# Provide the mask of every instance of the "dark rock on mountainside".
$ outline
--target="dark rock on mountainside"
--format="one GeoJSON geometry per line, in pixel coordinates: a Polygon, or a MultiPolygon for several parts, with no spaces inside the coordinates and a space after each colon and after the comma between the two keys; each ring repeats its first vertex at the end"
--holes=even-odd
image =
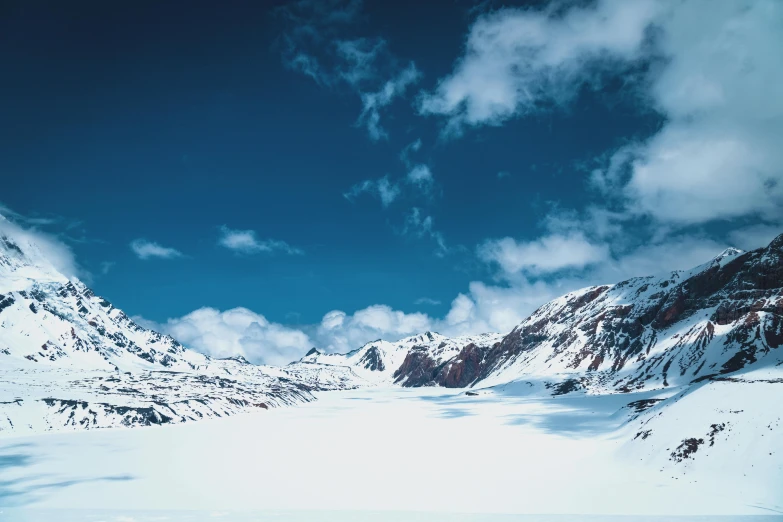
{"type": "Polygon", "coordinates": [[[639,277],[616,284],[593,287],[571,293],[544,305],[493,346],[481,348],[468,345],[448,361],[437,365],[424,349],[413,348],[394,374],[396,381],[406,386],[428,386],[465,387],[487,380],[513,367],[516,373],[578,373],[581,377],[568,386],[569,379],[556,386],[555,393],[567,393],[592,386],[612,387],[621,391],[689,383],[696,379],[738,371],[760,360],[783,345],[783,238],[782,234],[765,248],[746,253],[730,248],[707,264],[689,271],[674,272],[664,277],[639,277]]]}

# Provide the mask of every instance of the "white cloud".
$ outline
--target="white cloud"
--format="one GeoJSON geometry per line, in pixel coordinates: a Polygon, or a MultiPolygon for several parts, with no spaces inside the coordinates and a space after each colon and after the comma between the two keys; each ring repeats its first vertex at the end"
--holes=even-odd
{"type": "Polygon", "coordinates": [[[543,10],[525,9],[503,9],[479,16],[470,29],[463,57],[458,61],[452,74],[440,80],[434,92],[423,95],[420,100],[421,113],[448,116],[448,130],[459,133],[464,125],[499,124],[514,116],[540,110],[541,106],[562,105],[572,100],[584,85],[597,82],[605,69],[644,58],[646,29],[659,13],[659,2],[648,0],[629,2],[625,0],[600,0],[593,5],[562,10],[562,3],[552,3],[543,10]]]}
{"type": "Polygon", "coordinates": [[[387,207],[400,195],[401,190],[398,184],[390,181],[387,175],[376,180],[366,180],[352,186],[350,190],[343,194],[345,198],[351,201],[363,193],[368,193],[379,197],[383,207],[387,207]]]}
{"type": "MultiPolygon", "coordinates": [[[[89,281],[92,275],[79,265],[71,248],[56,236],[39,230],[33,226],[22,226],[10,220],[17,216],[24,217],[11,211],[3,206],[0,210],[0,236],[6,236],[19,246],[29,261],[36,265],[45,267],[49,265],[55,270],[68,278],[79,278],[89,281]],[[9,219],[4,216],[7,212],[9,219]]],[[[29,219],[24,219],[25,223],[29,223],[29,219]]]]}
{"type": "Polygon", "coordinates": [[[627,214],[640,219],[650,218],[669,227],[683,227],[747,216],[777,222],[783,217],[783,149],[777,144],[783,132],[783,99],[778,92],[783,76],[778,49],[783,48],[783,4],[775,0],[738,0],[733,2],[640,0],[598,0],[587,5],[550,4],[543,9],[505,9],[479,16],[471,27],[463,57],[456,64],[453,72],[439,82],[437,88],[420,99],[421,112],[446,116],[448,130],[459,133],[467,126],[502,124],[506,119],[571,102],[585,86],[598,87],[605,78],[621,76],[625,83],[636,86],[640,100],[664,118],[662,128],[647,139],[623,147],[609,155],[608,165],[592,174],[592,184],[619,201],[627,214]]]}
{"type": "Polygon", "coordinates": [[[245,254],[252,254],[264,252],[272,252],[279,251],[291,255],[303,255],[303,250],[293,247],[284,241],[271,239],[261,240],[257,239],[255,231],[251,230],[236,230],[230,229],[224,225],[220,229],[220,236],[218,244],[233,251],[245,254]]]}
{"type": "Polygon", "coordinates": [[[201,308],[179,318],[169,319],[166,323],[156,324],[141,320],[144,324],[171,335],[188,347],[211,356],[221,358],[240,355],[257,364],[283,365],[299,358],[312,346],[312,342],[304,332],[275,323],[269,322],[264,316],[242,307],[223,311],[212,308],[201,308]]]}
{"type": "Polygon", "coordinates": [[[130,243],[130,247],[140,260],[145,260],[155,258],[169,259],[183,257],[182,253],[174,248],[164,247],[154,242],[148,241],[144,239],[136,239],[130,243]]]}
{"type": "Polygon", "coordinates": [[[331,352],[346,352],[357,348],[368,342],[379,339],[393,340],[430,330],[434,321],[424,313],[405,313],[385,305],[374,305],[357,311],[351,315],[339,310],[332,311],[326,314],[322,320],[321,324],[316,327],[313,336],[316,340],[319,348],[331,352]]]}
{"type": "Polygon", "coordinates": [[[597,244],[590,241],[581,232],[572,232],[565,235],[551,234],[530,242],[518,242],[510,237],[486,241],[477,248],[479,258],[489,263],[496,263],[506,275],[511,275],[523,272],[535,275],[555,272],[566,269],[581,269],[589,265],[606,261],[609,257],[609,250],[606,244],[597,244]]]}

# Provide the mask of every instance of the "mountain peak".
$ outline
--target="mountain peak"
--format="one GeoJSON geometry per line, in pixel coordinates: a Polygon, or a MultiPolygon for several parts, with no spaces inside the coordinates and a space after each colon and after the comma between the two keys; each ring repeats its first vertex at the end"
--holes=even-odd
{"type": "Polygon", "coordinates": [[[746,253],[742,250],[734,247],[727,248],[714,258],[715,260],[719,260],[727,257],[731,257],[739,255],[746,253]]]}
{"type": "Polygon", "coordinates": [[[768,247],[771,250],[779,250],[783,251],[783,234],[781,234],[771,241],[768,247]]]}

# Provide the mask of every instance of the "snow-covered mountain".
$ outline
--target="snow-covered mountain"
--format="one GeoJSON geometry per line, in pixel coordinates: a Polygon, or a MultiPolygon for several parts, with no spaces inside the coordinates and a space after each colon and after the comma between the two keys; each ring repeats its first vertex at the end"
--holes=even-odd
{"type": "MultiPolygon", "coordinates": [[[[314,349],[298,361],[281,368],[253,365],[240,358],[216,360],[188,349],[174,339],[142,327],[77,280],[64,277],[33,243],[2,236],[0,240],[0,430],[83,428],[176,423],[313,400],[312,392],[374,386],[469,388],[468,395],[502,394],[569,395],[628,395],[629,404],[621,408],[635,440],[642,441],[669,430],[666,412],[669,404],[711,405],[712,396],[773,385],[783,378],[783,235],[765,248],[745,253],[732,248],[702,266],[660,277],[645,277],[575,291],[545,304],[506,335],[490,334],[449,338],[431,331],[394,342],[377,340],[346,354],[326,354],[314,349]]],[[[658,445],[674,444],[669,438],[658,445]]],[[[710,439],[703,434],[694,441],[710,439]]]]}
{"type": "Polygon", "coordinates": [[[142,327],[106,300],[96,295],[80,281],[67,278],[51,264],[35,243],[29,240],[1,235],[0,240],[0,430],[80,428],[159,424],[223,416],[249,410],[312,400],[312,391],[353,388],[362,382],[349,368],[304,366],[285,368],[255,366],[239,358],[217,360],[188,349],[171,337],[142,327]]]}
{"type": "Polygon", "coordinates": [[[430,332],[394,343],[376,341],[343,356],[311,352],[300,363],[347,366],[376,382],[393,382],[404,386],[489,387],[519,380],[536,381],[556,395],[577,391],[604,393],[657,389],[692,384],[742,370],[783,364],[783,302],[783,234],[766,247],[749,253],[730,248],[708,262],[690,270],[672,272],[662,277],[638,277],[612,285],[588,287],[565,295],[544,305],[505,336],[491,334],[450,339],[430,332]]]}
{"type": "Polygon", "coordinates": [[[394,342],[379,340],[368,343],[361,347],[346,354],[328,354],[320,352],[315,348],[299,361],[290,366],[308,365],[348,367],[368,381],[380,384],[397,384],[409,387],[438,384],[450,387],[464,387],[475,378],[461,361],[461,357],[472,349],[487,350],[501,341],[503,337],[499,334],[487,334],[450,338],[434,332],[426,332],[419,335],[413,336],[394,342]]]}

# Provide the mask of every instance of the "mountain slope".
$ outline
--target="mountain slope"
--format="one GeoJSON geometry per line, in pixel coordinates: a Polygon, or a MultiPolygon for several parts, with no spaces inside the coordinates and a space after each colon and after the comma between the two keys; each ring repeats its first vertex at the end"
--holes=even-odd
{"type": "Polygon", "coordinates": [[[657,389],[683,385],[746,369],[783,364],[783,302],[783,234],[766,247],[747,253],[731,248],[707,263],[690,270],[673,272],[663,277],[638,277],[612,285],[595,286],[571,292],[542,306],[505,336],[491,334],[451,339],[432,333],[429,338],[412,337],[393,344],[378,340],[346,355],[309,354],[301,362],[345,365],[364,373],[377,373],[377,382],[393,382],[404,386],[489,387],[520,380],[537,382],[556,395],[580,390],[592,393],[657,389]]]}
{"type": "Polygon", "coordinates": [[[574,388],[627,391],[686,385],[698,380],[762,365],[779,365],[783,360],[783,351],[778,349],[783,342],[783,236],[779,236],[768,247],[745,253],[730,249],[706,264],[691,270],[674,272],[668,276],[635,278],[613,285],[593,287],[568,294],[543,306],[518,326],[486,354],[478,381],[483,385],[505,382],[519,375],[570,378],[574,388]]]}
{"type": "Polygon", "coordinates": [[[95,294],[80,281],[67,278],[56,269],[34,243],[26,239],[0,235],[0,431],[69,429],[173,423],[229,415],[255,409],[311,401],[313,391],[352,388],[364,382],[347,367],[299,367],[284,369],[252,365],[239,358],[217,360],[188,349],[169,336],[139,326],[122,311],[95,294]]]}
{"type": "Polygon", "coordinates": [[[476,377],[469,371],[463,371],[462,358],[469,359],[467,353],[472,350],[480,351],[489,349],[503,338],[498,334],[487,334],[450,338],[434,332],[426,332],[419,335],[413,336],[394,342],[379,340],[368,343],[358,349],[345,354],[325,354],[313,349],[308,354],[295,364],[334,366],[342,366],[350,368],[367,380],[379,384],[396,384],[408,387],[415,387],[434,384],[450,387],[463,387],[473,380],[469,376],[476,377]]]}

